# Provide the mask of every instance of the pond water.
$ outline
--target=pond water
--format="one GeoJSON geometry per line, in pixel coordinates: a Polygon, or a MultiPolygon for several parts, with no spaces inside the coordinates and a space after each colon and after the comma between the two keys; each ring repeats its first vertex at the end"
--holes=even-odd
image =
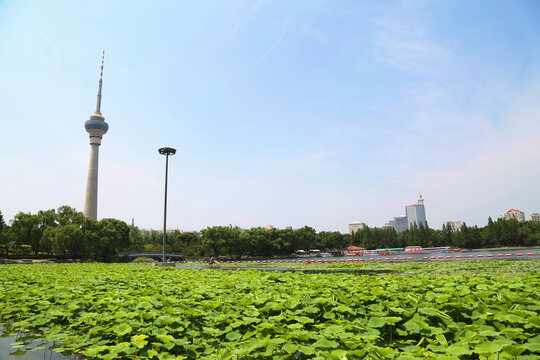
{"type": "Polygon", "coordinates": [[[77,360],[82,358],[75,355],[64,355],[53,350],[54,342],[34,341],[22,341],[24,340],[11,334],[6,334],[3,328],[0,326],[0,359],[3,360],[77,360]],[[16,349],[12,344],[17,343],[16,349]]]}
{"type": "MultiPolygon", "coordinates": [[[[276,264],[288,261],[309,261],[314,260],[316,264],[319,260],[331,262],[334,261],[339,262],[343,260],[346,262],[357,259],[363,262],[390,262],[395,261],[402,262],[404,258],[413,261],[442,261],[481,260],[540,260],[540,248],[526,248],[522,249],[498,249],[492,250],[488,249],[471,251],[449,252],[441,252],[414,254],[396,254],[380,256],[379,255],[371,256],[348,256],[326,257],[313,257],[291,258],[270,259],[269,261],[276,264]]],[[[200,265],[192,264],[185,266],[191,268],[207,268],[208,264],[200,263],[200,265]]],[[[184,262],[179,262],[176,267],[183,267],[184,262]]]]}

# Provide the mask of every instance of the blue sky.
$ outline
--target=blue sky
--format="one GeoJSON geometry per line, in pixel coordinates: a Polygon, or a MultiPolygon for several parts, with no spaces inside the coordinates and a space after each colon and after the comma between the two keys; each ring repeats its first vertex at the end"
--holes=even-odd
{"type": "Polygon", "coordinates": [[[9,221],[18,211],[35,212],[68,204],[82,211],[90,148],[84,124],[94,110],[102,48],[105,52],[102,112],[110,126],[100,150],[98,218],[115,217],[148,229],[162,227],[164,159],[156,150],[168,145],[179,150],[170,160],[168,225],[194,231],[213,225],[300,227],[308,224],[318,230],[347,231],[347,224],[355,219],[380,227],[423,194],[429,226],[440,228],[443,221],[456,218],[480,227],[510,208],[540,213],[540,4],[536,1],[159,1],[50,1],[23,1],[0,1],[0,52],[2,127],[0,193],[0,209],[9,221]]]}

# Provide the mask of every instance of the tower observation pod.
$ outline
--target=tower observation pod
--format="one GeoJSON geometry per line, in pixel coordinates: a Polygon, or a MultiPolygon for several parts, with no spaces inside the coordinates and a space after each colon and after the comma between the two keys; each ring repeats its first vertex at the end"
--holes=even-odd
{"type": "Polygon", "coordinates": [[[85,123],[85,129],[89,134],[91,150],[90,151],[90,158],[88,172],[86,191],[84,207],[84,216],[90,219],[97,220],[97,204],[98,180],[99,147],[101,143],[103,135],[107,133],[108,129],[108,125],[101,113],[102,82],[104,55],[104,51],[103,51],[96,107],[95,111],[85,123]]]}

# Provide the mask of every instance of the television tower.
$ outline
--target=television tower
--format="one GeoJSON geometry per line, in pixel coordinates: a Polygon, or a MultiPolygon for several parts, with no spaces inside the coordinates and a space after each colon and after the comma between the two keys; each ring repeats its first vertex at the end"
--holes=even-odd
{"type": "Polygon", "coordinates": [[[108,125],[101,113],[101,100],[103,67],[104,57],[104,51],[103,51],[96,107],[95,112],[91,115],[89,120],[85,122],[85,129],[89,134],[91,150],[90,151],[90,158],[88,172],[86,191],[84,209],[84,216],[90,219],[97,220],[97,204],[98,182],[98,171],[99,147],[101,144],[102,137],[108,130],[108,125]]]}

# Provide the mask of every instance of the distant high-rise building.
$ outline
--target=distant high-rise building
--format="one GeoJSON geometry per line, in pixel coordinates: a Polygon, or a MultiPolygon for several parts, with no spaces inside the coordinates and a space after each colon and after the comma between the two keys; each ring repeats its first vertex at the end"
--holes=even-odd
{"type": "Polygon", "coordinates": [[[102,78],[103,72],[103,66],[104,52],[103,52],[100,77],[97,97],[96,110],[85,123],[85,128],[89,135],[91,148],[87,182],[84,207],[84,215],[88,218],[95,220],[97,220],[97,205],[98,183],[98,172],[99,146],[101,145],[102,137],[107,132],[109,127],[100,111],[101,105],[102,78]]]}
{"type": "Polygon", "coordinates": [[[452,231],[452,232],[456,232],[460,229],[462,225],[462,221],[461,220],[457,220],[453,219],[445,222],[444,225],[449,225],[452,231]]]}
{"type": "Polygon", "coordinates": [[[501,216],[504,220],[515,219],[520,222],[524,222],[525,220],[525,213],[522,211],[515,209],[511,209],[507,211],[502,213],[501,216]]]}
{"type": "Polygon", "coordinates": [[[363,229],[367,228],[366,224],[362,222],[358,221],[354,221],[349,224],[349,234],[351,234],[351,235],[359,230],[363,230],[363,229]]]}
{"type": "Polygon", "coordinates": [[[540,214],[538,213],[532,213],[530,216],[530,220],[533,221],[540,221],[540,214]]]}
{"type": "Polygon", "coordinates": [[[398,216],[394,217],[394,219],[389,221],[388,225],[393,228],[396,232],[400,232],[405,230],[409,228],[408,227],[407,216],[403,215],[404,216],[398,216]]]}
{"type": "Polygon", "coordinates": [[[426,218],[424,205],[424,201],[421,194],[418,201],[418,203],[406,206],[407,225],[409,229],[413,224],[426,226],[426,218]]]}

